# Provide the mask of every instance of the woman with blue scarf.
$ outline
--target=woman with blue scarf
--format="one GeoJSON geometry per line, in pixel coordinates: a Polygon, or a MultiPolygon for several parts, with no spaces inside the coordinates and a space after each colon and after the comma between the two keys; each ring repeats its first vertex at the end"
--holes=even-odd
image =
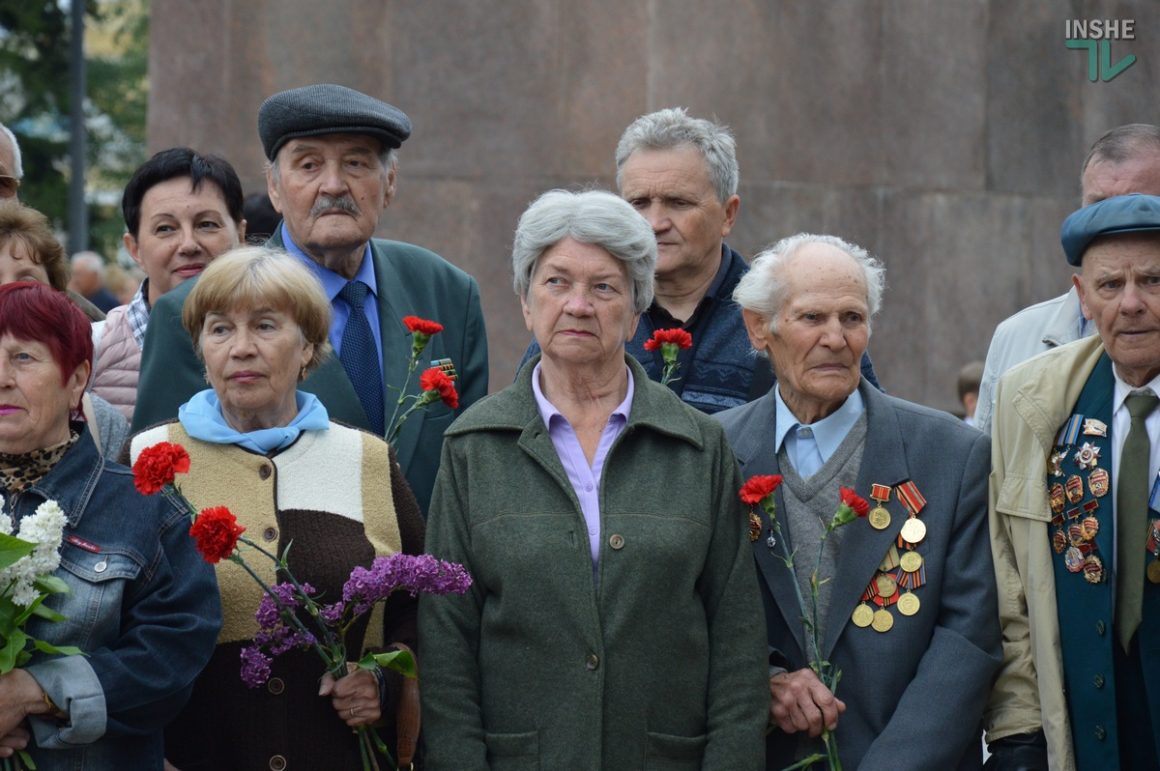
{"type": "MultiPolygon", "coordinates": [[[[329,354],[330,303],[310,270],[293,257],[264,247],[244,247],[222,255],[201,275],[183,307],[183,323],[204,363],[211,388],[198,393],[180,408],[178,420],[148,429],[132,439],[132,456],[163,440],[183,445],[191,457],[190,472],[178,479],[182,492],[197,509],[227,504],[251,538],[273,553],[287,553],[294,577],[313,586],[327,603],[341,597],[343,584],[355,565],[369,565],[377,555],[422,552],[424,523],[390,446],[377,436],[332,421],[316,396],[296,389],[299,382],[329,354]]],[[[264,768],[362,768],[352,729],[394,716],[401,681],[390,674],[356,670],[334,682],[312,650],[296,650],[275,658],[267,685],[250,690],[240,679],[240,651],[259,631],[254,616],[261,590],[239,565],[224,560],[216,566],[223,607],[223,626],[214,656],[196,684],[191,702],[166,732],[166,759],[181,771],[264,768]]],[[[349,658],[356,661],[364,650],[415,643],[415,599],[398,592],[348,639],[349,658]]],[[[246,561],[270,584],[278,580],[268,560],[252,558],[246,561]]]]}

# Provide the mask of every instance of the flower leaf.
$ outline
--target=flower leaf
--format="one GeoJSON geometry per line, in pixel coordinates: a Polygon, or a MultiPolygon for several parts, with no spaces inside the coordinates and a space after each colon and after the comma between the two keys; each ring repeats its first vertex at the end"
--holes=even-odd
{"type": "Polygon", "coordinates": [[[418,677],[418,671],[413,657],[409,651],[399,650],[393,650],[382,653],[369,654],[358,663],[361,668],[371,668],[363,662],[373,662],[372,666],[377,665],[382,668],[391,670],[399,673],[406,677],[418,677]]]}
{"type": "Polygon", "coordinates": [[[34,647],[40,652],[51,655],[87,655],[79,647],[73,646],[57,646],[42,640],[34,639],[33,642],[34,647]]]}
{"type": "Polygon", "coordinates": [[[35,587],[45,593],[52,594],[67,594],[70,590],[68,584],[62,579],[56,576],[50,574],[38,577],[34,583],[35,587]]]}
{"type": "Polygon", "coordinates": [[[6,568],[12,565],[20,559],[32,553],[35,548],[36,544],[21,539],[11,535],[0,533],[0,569],[6,568]]]}
{"type": "Polygon", "coordinates": [[[15,668],[17,656],[24,648],[28,638],[27,634],[20,629],[16,629],[10,633],[0,651],[0,673],[6,673],[11,671],[15,668]]]}

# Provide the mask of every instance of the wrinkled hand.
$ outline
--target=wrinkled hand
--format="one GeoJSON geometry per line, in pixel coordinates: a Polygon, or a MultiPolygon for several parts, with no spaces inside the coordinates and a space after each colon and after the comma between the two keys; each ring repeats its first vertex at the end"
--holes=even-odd
{"type": "Polygon", "coordinates": [[[770,722],[787,734],[805,731],[812,737],[819,737],[823,729],[835,730],[838,718],[846,709],[845,703],[835,697],[821,682],[814,671],[807,667],[793,672],[782,672],[770,678],[770,722]]]}
{"type": "Polygon", "coordinates": [[[378,721],[381,716],[378,682],[370,671],[358,668],[355,664],[348,663],[348,674],[337,680],[328,673],[322,676],[319,696],[330,696],[338,717],[350,727],[355,728],[372,724],[378,721]]]}
{"type": "Polygon", "coordinates": [[[24,669],[15,669],[0,676],[0,736],[7,736],[20,726],[28,715],[48,713],[50,709],[44,699],[44,693],[37,681],[24,669]]]}
{"type": "Polygon", "coordinates": [[[8,758],[13,756],[17,750],[21,750],[27,747],[31,737],[29,731],[22,726],[18,726],[6,735],[0,737],[0,758],[8,758]]]}

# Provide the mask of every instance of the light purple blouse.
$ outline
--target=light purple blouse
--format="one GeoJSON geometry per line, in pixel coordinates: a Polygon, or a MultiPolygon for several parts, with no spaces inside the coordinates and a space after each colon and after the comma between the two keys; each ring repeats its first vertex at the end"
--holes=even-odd
{"type": "Polygon", "coordinates": [[[601,531],[600,494],[603,465],[610,448],[626,426],[634,392],[634,383],[631,370],[627,370],[627,386],[625,398],[612,413],[602,431],[600,440],[590,468],[577,436],[569,422],[544,395],[540,383],[541,366],[538,362],[532,375],[533,393],[541,416],[579,502],[587,527],[594,577],[599,559],[601,531]]]}

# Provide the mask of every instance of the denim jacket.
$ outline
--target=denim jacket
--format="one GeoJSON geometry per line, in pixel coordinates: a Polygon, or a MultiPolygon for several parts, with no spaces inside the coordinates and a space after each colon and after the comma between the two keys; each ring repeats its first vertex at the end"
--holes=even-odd
{"type": "Polygon", "coordinates": [[[86,656],[35,657],[26,668],[57,706],[69,713],[67,722],[35,716],[29,720],[35,742],[29,747],[38,769],[161,769],[163,760],[163,727],[177,714],[190,695],[193,682],[212,654],[222,618],[214,570],[200,558],[188,533],[189,518],[176,501],[164,494],[145,498],[135,490],[129,469],[101,458],[93,442],[83,435],[42,480],[23,492],[6,499],[15,523],[47,499],[56,500],[68,517],[57,575],[69,585],[70,593],[51,597],[46,604],[67,618],[58,624],[34,617],[28,624],[29,634],[55,644],[79,646],[86,656]]]}

